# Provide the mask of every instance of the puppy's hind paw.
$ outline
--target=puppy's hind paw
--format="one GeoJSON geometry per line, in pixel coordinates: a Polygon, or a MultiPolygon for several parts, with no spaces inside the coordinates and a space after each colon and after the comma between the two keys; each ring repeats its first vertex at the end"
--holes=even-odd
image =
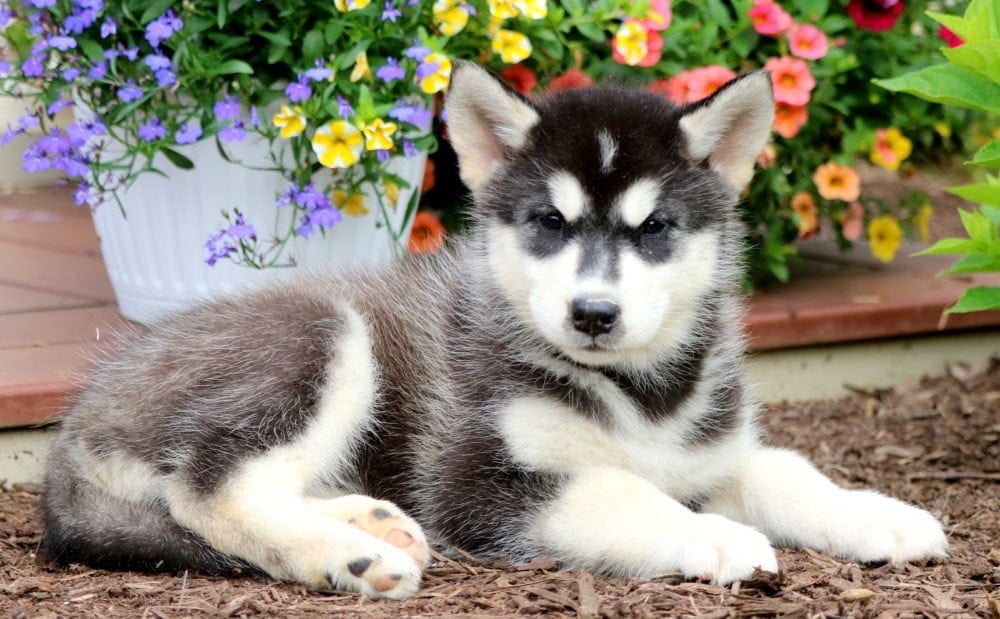
{"type": "Polygon", "coordinates": [[[845,491],[844,499],[839,506],[840,516],[828,539],[830,547],[826,550],[832,554],[852,560],[867,563],[876,563],[886,561],[897,564],[926,559],[945,559],[948,554],[948,542],[941,523],[929,512],[895,499],[870,491],[845,491]]]}
{"type": "Polygon", "coordinates": [[[330,499],[315,499],[313,505],[325,515],[349,524],[390,545],[398,548],[408,555],[422,567],[428,565],[430,558],[430,548],[420,526],[391,502],[378,500],[364,495],[348,495],[330,499]]]}
{"type": "Polygon", "coordinates": [[[409,556],[395,548],[385,547],[383,553],[359,556],[348,561],[339,569],[326,573],[326,581],[331,589],[357,591],[371,598],[405,599],[412,596],[418,590],[421,576],[421,568],[409,556]]]}

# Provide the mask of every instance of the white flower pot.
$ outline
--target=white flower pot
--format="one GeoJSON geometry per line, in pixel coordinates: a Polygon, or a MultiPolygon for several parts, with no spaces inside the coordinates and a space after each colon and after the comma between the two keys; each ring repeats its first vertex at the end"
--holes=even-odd
{"type": "MultiPolygon", "coordinates": [[[[382,223],[383,217],[373,196],[367,196],[368,214],[358,217],[347,216],[323,233],[317,232],[308,239],[294,238],[287,254],[294,257],[297,267],[256,270],[221,259],[214,267],[204,263],[208,253],[203,246],[209,235],[225,224],[220,211],[238,208],[262,238],[269,236],[275,221],[286,226],[291,222],[292,210],[275,206],[276,198],[290,186],[279,173],[255,170],[223,161],[212,139],[176,149],[194,162],[195,170],[179,170],[168,162],[157,160],[157,167],[169,173],[169,178],[145,173],[122,196],[126,214],[125,218],[112,199],[95,208],[94,219],[104,259],[122,316],[146,324],[212,297],[289,276],[300,270],[339,269],[382,264],[402,255],[413,219],[404,220],[411,195],[421,187],[427,157],[425,152],[409,158],[395,157],[386,164],[389,170],[406,180],[410,187],[401,189],[397,208],[386,210],[393,230],[404,230],[398,244],[382,223]]],[[[268,147],[266,141],[250,134],[245,142],[230,145],[229,151],[247,164],[268,165],[268,147]]]]}

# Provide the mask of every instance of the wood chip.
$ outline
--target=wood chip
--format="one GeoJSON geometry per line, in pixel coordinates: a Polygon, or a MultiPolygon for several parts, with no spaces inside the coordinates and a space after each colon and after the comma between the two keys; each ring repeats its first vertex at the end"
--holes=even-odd
{"type": "Polygon", "coordinates": [[[858,602],[863,602],[872,599],[876,594],[872,590],[861,588],[845,589],[838,597],[839,600],[847,603],[858,602]]]}

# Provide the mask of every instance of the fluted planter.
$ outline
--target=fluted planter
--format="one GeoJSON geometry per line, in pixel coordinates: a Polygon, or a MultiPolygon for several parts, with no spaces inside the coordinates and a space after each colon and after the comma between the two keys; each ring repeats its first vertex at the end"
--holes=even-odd
{"type": "MultiPolygon", "coordinates": [[[[382,215],[373,197],[368,196],[369,213],[359,217],[347,216],[322,234],[318,232],[308,239],[294,238],[287,254],[295,258],[295,268],[254,269],[221,260],[214,266],[206,265],[205,239],[223,223],[220,210],[237,208],[262,232],[271,229],[272,221],[287,227],[292,216],[290,209],[275,206],[276,197],[288,188],[288,182],[278,173],[251,169],[223,161],[211,139],[177,149],[196,164],[193,171],[177,170],[167,162],[157,162],[162,170],[172,170],[169,178],[145,173],[122,195],[125,217],[111,200],[95,209],[94,219],[104,259],[122,314],[133,321],[148,323],[212,297],[289,276],[301,270],[336,269],[383,264],[402,255],[413,222],[405,207],[422,183],[427,154],[393,158],[385,165],[409,184],[409,188],[401,188],[398,206],[382,215]],[[399,242],[385,229],[385,215],[392,229],[402,231],[399,242]]],[[[239,160],[251,164],[266,165],[268,154],[266,141],[237,144],[239,160]]]]}

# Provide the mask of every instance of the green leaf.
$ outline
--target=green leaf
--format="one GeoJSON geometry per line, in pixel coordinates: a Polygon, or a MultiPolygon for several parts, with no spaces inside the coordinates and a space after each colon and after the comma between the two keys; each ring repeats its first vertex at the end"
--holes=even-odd
{"type": "Polygon", "coordinates": [[[942,272],[949,274],[960,274],[979,273],[1000,271],[1000,256],[992,256],[986,255],[972,254],[963,257],[947,269],[942,272]]]}
{"type": "Polygon", "coordinates": [[[979,109],[1000,115],[1000,84],[994,83],[971,71],[946,64],[932,66],[897,78],[871,80],[877,85],[890,90],[905,92],[930,101],[974,109],[979,109]]]}
{"type": "Polygon", "coordinates": [[[254,72],[253,68],[247,63],[240,60],[232,59],[207,69],[205,74],[209,76],[232,74],[241,74],[252,75],[254,72]]]}
{"type": "Polygon", "coordinates": [[[967,254],[976,252],[980,246],[968,239],[956,238],[946,238],[938,241],[933,246],[915,254],[915,256],[952,254],[967,254]]]}
{"type": "Polygon", "coordinates": [[[1000,287],[990,286],[977,286],[967,289],[962,296],[954,306],[945,311],[948,313],[963,313],[992,310],[1000,309],[1000,287]]]}
{"type": "Polygon", "coordinates": [[[591,22],[588,22],[577,25],[577,30],[586,37],[591,40],[602,44],[606,39],[606,35],[603,29],[591,22]]]}
{"type": "Polygon", "coordinates": [[[948,192],[963,198],[972,202],[1000,206],[1000,185],[995,185],[980,183],[947,188],[948,192]]]}
{"type": "Polygon", "coordinates": [[[570,16],[577,17],[583,15],[585,8],[584,0],[561,0],[562,5],[570,16]]]}
{"type": "Polygon", "coordinates": [[[159,150],[167,157],[176,167],[186,170],[194,169],[194,163],[188,158],[175,150],[164,147],[159,150]]]}
{"type": "Polygon", "coordinates": [[[175,0],[155,0],[146,7],[139,20],[141,24],[145,25],[164,14],[166,10],[175,4],[175,0]]]}
{"type": "Polygon", "coordinates": [[[92,62],[96,64],[102,61],[104,50],[102,46],[92,39],[82,38],[78,40],[81,48],[84,53],[92,62]]]}
{"type": "Polygon", "coordinates": [[[946,58],[956,65],[974,72],[994,83],[1000,83],[1000,40],[992,39],[962,45],[955,48],[947,48],[942,50],[946,58]]]}
{"type": "Polygon", "coordinates": [[[312,65],[313,61],[322,57],[325,49],[325,40],[323,31],[319,29],[313,29],[306,34],[303,40],[302,51],[306,64],[312,65]]]}
{"type": "Polygon", "coordinates": [[[944,25],[954,32],[966,42],[975,42],[986,39],[1000,37],[1000,25],[997,21],[1000,16],[1000,7],[996,6],[995,0],[973,0],[968,5],[963,17],[949,15],[928,11],[927,14],[933,19],[944,25]]]}
{"type": "Polygon", "coordinates": [[[996,234],[994,228],[987,218],[981,212],[972,212],[961,209],[957,209],[966,232],[973,241],[989,241],[995,238],[996,234]]]}
{"type": "Polygon", "coordinates": [[[977,152],[973,159],[967,162],[966,165],[978,165],[995,168],[1000,168],[1000,140],[993,140],[987,144],[977,152]]]}
{"type": "Polygon", "coordinates": [[[281,31],[274,33],[263,31],[256,32],[256,34],[276,45],[288,47],[292,42],[288,35],[285,31],[281,31]]]}

